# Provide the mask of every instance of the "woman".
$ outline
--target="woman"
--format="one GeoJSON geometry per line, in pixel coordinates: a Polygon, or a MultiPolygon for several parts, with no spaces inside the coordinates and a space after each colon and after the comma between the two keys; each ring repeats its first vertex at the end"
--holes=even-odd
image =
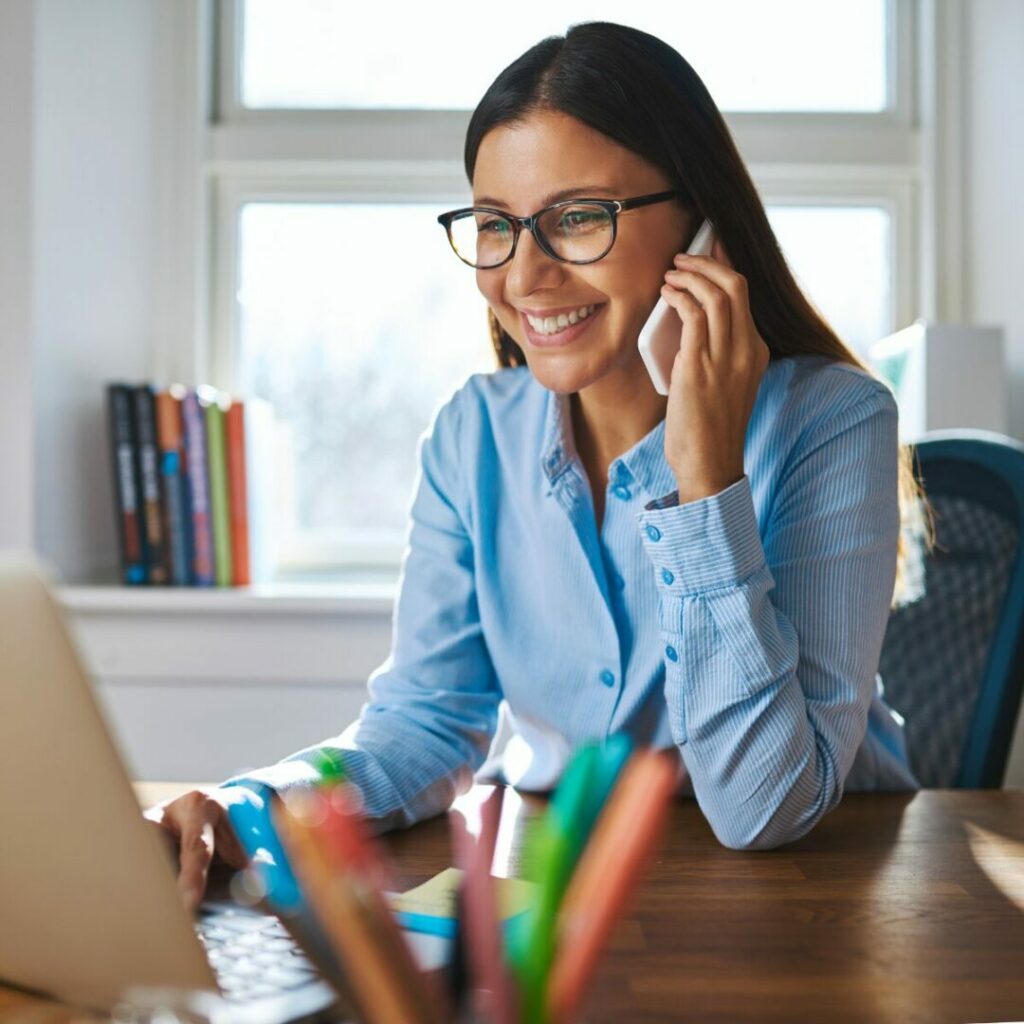
{"type": "Polygon", "coordinates": [[[442,812],[485,760],[504,698],[513,732],[503,762],[506,780],[527,789],[553,786],[574,744],[624,730],[639,743],[679,749],[681,791],[695,795],[718,838],[732,848],[767,849],[803,836],[850,789],[914,789],[898,718],[884,704],[875,671],[896,579],[901,494],[914,493],[909,467],[898,450],[895,402],[825,324],[796,286],[723,119],[699,78],[680,55],[652,35],[609,23],[587,23],[538,43],[499,75],[471,117],[464,156],[476,207],[440,218],[487,301],[500,371],[471,378],[439,412],[425,437],[389,659],[370,678],[370,700],[344,734],[207,793],[191,793],[150,813],[182,843],[182,892],[198,900],[213,849],[232,864],[243,858],[224,820],[224,806],[265,784],[279,790],[316,780],[318,756],[339,751],[379,830],[442,812]],[[637,336],[660,294],[684,322],[667,399],[656,392],[637,351],[637,336]],[[682,256],[705,217],[718,238],[709,258],[682,256]]]}

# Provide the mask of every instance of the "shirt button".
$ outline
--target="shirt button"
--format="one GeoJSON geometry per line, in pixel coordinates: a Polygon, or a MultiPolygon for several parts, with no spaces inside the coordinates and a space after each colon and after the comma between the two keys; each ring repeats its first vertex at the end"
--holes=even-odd
{"type": "Polygon", "coordinates": [[[612,687],[615,683],[615,675],[610,671],[606,669],[600,673],[600,681],[607,687],[612,687]]]}
{"type": "Polygon", "coordinates": [[[674,576],[672,572],[667,569],[663,569],[661,575],[663,582],[667,585],[671,585],[674,580],[674,576]]]}
{"type": "Polygon", "coordinates": [[[647,535],[651,541],[656,542],[660,540],[661,536],[661,532],[655,525],[647,525],[646,530],[647,535]]]}
{"type": "Polygon", "coordinates": [[[622,484],[616,484],[612,489],[612,493],[621,500],[626,500],[630,499],[631,495],[629,488],[622,484]]]}
{"type": "Polygon", "coordinates": [[[666,655],[670,661],[674,662],[678,662],[678,654],[676,650],[673,646],[668,645],[665,650],[666,655]]]}

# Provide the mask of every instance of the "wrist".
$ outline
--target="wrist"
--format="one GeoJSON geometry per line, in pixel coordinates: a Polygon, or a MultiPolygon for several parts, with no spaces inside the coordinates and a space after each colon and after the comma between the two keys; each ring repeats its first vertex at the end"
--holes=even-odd
{"type": "Polygon", "coordinates": [[[678,493],[678,500],[680,505],[704,499],[718,494],[743,479],[744,475],[742,471],[737,474],[724,474],[719,477],[705,477],[697,478],[675,474],[678,493]]]}

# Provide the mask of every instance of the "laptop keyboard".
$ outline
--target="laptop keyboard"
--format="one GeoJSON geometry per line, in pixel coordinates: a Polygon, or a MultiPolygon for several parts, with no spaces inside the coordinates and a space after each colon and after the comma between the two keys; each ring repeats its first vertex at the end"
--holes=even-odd
{"type": "Polygon", "coordinates": [[[276,917],[227,909],[211,909],[203,907],[196,925],[196,930],[225,998],[239,1002],[282,994],[319,980],[316,969],[276,917]]]}

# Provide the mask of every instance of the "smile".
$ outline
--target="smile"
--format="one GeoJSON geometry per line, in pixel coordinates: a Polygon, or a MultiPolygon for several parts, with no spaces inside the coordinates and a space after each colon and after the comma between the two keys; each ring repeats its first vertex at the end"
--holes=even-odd
{"type": "Polygon", "coordinates": [[[589,327],[595,314],[604,308],[604,304],[590,304],[553,316],[536,316],[520,310],[520,315],[529,341],[534,345],[543,347],[566,344],[574,339],[589,327]]]}
{"type": "Polygon", "coordinates": [[[574,324],[590,315],[596,309],[596,305],[591,304],[558,316],[534,317],[527,313],[526,318],[530,325],[539,333],[549,335],[564,329],[570,324],[574,324]]]}

